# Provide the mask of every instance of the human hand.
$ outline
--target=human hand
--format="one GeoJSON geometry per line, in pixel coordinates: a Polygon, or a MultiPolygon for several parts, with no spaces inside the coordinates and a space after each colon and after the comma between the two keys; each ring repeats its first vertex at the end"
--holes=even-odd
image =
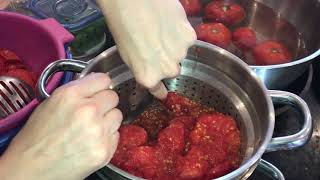
{"type": "Polygon", "coordinates": [[[35,180],[61,180],[65,179],[70,180],[82,179],[104,166],[110,161],[116,149],[119,136],[118,129],[122,120],[122,114],[116,107],[119,101],[117,94],[113,91],[107,89],[111,81],[105,74],[98,73],[91,74],[81,79],[73,81],[55,90],[51,97],[43,102],[34,112],[26,124],[18,135],[14,139],[5,153],[0,160],[0,171],[1,179],[8,180],[32,179],[35,180]]]}
{"type": "Polygon", "coordinates": [[[196,39],[196,35],[194,30],[188,21],[184,9],[178,0],[137,0],[133,1],[123,0],[96,0],[105,15],[109,28],[112,33],[122,58],[132,71],[137,81],[144,86],[152,90],[150,91],[159,98],[165,98],[163,92],[164,88],[163,84],[159,83],[162,79],[174,77],[178,75],[180,71],[179,62],[185,58],[188,48],[193,44],[196,39]]]}

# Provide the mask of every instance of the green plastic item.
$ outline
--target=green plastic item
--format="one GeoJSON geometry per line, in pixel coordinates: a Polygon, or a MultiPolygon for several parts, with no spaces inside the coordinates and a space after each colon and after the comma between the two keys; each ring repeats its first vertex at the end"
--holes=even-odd
{"type": "Polygon", "coordinates": [[[71,33],[75,36],[75,40],[71,43],[70,48],[74,59],[88,60],[92,58],[108,48],[114,46],[114,41],[110,32],[109,31],[104,18],[101,18],[97,20],[90,24],[86,27],[76,31],[71,31],[71,33]]]}

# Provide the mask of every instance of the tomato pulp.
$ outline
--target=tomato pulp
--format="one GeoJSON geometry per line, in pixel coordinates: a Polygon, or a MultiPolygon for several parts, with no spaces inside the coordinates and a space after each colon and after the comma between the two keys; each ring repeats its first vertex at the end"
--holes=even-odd
{"type": "Polygon", "coordinates": [[[205,179],[210,179],[219,177],[224,175],[239,167],[241,161],[240,150],[241,141],[240,132],[233,117],[214,111],[213,109],[202,105],[174,92],[170,92],[166,100],[160,103],[157,107],[149,109],[142,113],[134,123],[130,125],[123,125],[120,129],[120,141],[116,152],[111,162],[120,168],[134,175],[148,179],[160,180],[205,179]]]}

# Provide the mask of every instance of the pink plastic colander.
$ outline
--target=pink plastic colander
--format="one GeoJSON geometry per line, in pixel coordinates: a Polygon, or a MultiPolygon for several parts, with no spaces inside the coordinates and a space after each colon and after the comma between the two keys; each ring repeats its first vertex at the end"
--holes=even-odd
{"type": "MultiPolygon", "coordinates": [[[[66,54],[64,45],[74,39],[73,35],[63,28],[57,21],[53,19],[37,20],[27,16],[18,14],[16,13],[0,11],[0,48],[11,50],[17,54],[33,72],[40,75],[42,71],[47,65],[56,60],[66,58],[66,54]]],[[[29,104],[17,112],[8,116],[4,119],[0,119],[0,134],[9,130],[21,124],[25,121],[40,102],[36,99],[33,99],[29,104]]],[[[46,89],[51,92],[58,86],[63,74],[61,73],[56,73],[47,84],[46,89]]]]}

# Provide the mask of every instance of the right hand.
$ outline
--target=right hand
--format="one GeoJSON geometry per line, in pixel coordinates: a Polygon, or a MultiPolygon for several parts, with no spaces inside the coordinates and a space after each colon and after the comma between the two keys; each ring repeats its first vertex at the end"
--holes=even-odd
{"type": "Polygon", "coordinates": [[[178,0],[136,0],[132,1],[126,0],[96,0],[105,16],[110,30],[116,43],[119,52],[124,62],[126,63],[133,73],[137,82],[148,88],[153,95],[160,99],[166,98],[166,90],[164,86],[161,82],[162,79],[176,77],[180,72],[179,62],[185,58],[187,51],[196,39],[196,33],[189,22],[182,6],[178,0]]]}
{"type": "Polygon", "coordinates": [[[118,96],[113,90],[107,90],[111,81],[105,74],[97,73],[91,74],[81,79],[73,81],[55,90],[51,97],[43,102],[34,112],[20,133],[16,136],[5,153],[0,160],[0,171],[1,179],[8,180],[32,179],[35,180],[61,180],[65,179],[70,180],[82,179],[104,166],[110,161],[116,149],[119,137],[118,128],[120,127],[122,119],[122,114],[116,107],[118,103],[118,96]]]}

